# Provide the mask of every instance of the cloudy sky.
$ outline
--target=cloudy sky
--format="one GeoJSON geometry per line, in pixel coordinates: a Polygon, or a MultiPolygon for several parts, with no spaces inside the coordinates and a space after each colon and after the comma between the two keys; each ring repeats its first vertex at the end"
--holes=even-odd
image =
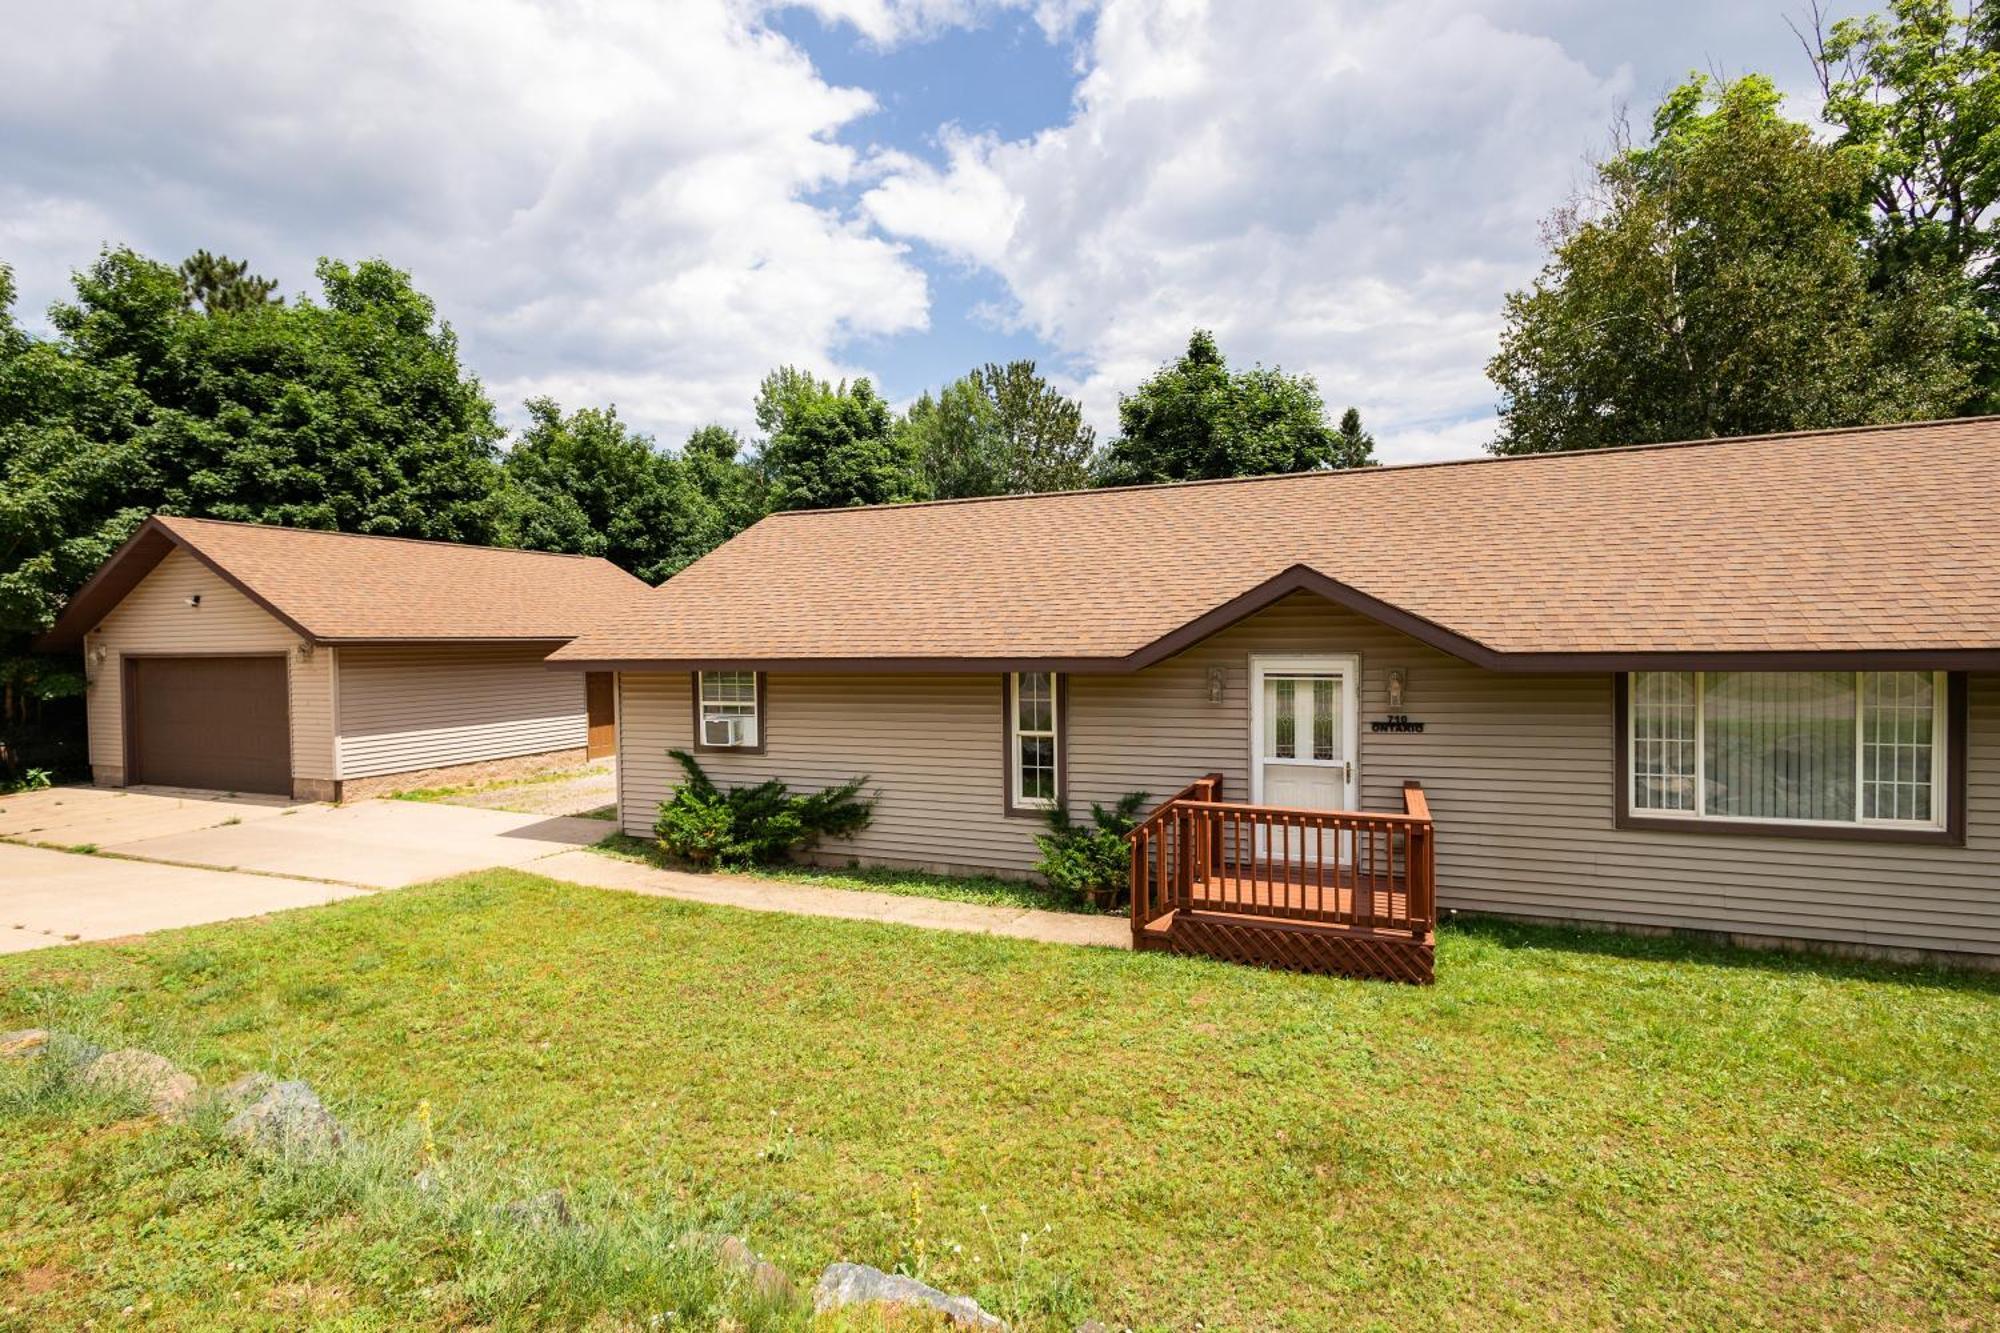
{"type": "Polygon", "coordinates": [[[1808,75],[1786,20],[1805,0],[1395,0],[816,0],[794,5],[741,0],[77,0],[42,6],[8,0],[10,40],[0,44],[0,261],[13,265],[30,325],[107,242],[175,261],[199,246],[246,258],[290,292],[310,290],[316,256],[383,257],[410,271],[459,331],[467,361],[512,420],[523,397],[548,393],[570,406],[609,404],[669,445],[711,419],[746,428],[755,382],[779,362],[874,378],[899,403],[985,360],[1032,355],[1112,434],[1118,393],[1179,351],[1191,326],[1214,327],[1229,357],[1313,372],[1332,406],[1359,405],[1391,462],[1472,454],[1491,436],[1493,395],[1482,369],[1495,344],[1501,297],[1539,267],[1538,222],[1581,180],[1621,106],[1642,122],[1661,93],[1691,70],[1768,72],[1803,95],[1808,75]]]}

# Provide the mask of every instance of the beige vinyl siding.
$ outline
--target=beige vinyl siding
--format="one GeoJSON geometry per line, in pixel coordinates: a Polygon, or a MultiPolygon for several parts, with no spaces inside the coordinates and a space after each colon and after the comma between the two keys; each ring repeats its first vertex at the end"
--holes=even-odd
{"type": "Polygon", "coordinates": [[[106,649],[106,659],[90,671],[86,713],[91,764],[100,771],[121,770],[124,762],[122,658],[125,654],[176,655],[283,654],[287,657],[292,772],[295,777],[333,778],[332,682],[331,653],[321,648],[302,661],[297,651],[301,638],[185,550],[170,552],[86,638],[86,650],[106,649]],[[188,597],[200,594],[200,607],[189,607],[188,597]]]}
{"type": "MultiPolygon", "coordinates": [[[[777,776],[799,790],[812,790],[866,774],[880,797],[871,826],[851,841],[828,842],[823,851],[890,863],[982,867],[1026,873],[1037,858],[1030,838],[1039,821],[1004,816],[1001,776],[1002,695],[999,675],[870,675],[770,675],[767,686],[764,755],[706,752],[697,758],[716,781],[735,786],[777,776]]],[[[689,748],[692,732],[691,677],[678,675],[621,675],[619,755],[623,828],[634,835],[649,836],[658,803],[680,779],[668,749],[689,748]]]]}
{"type": "MultiPolygon", "coordinates": [[[[1451,908],[1912,948],[2000,953],[2000,676],[1969,679],[1967,845],[1960,847],[1616,829],[1612,676],[1513,676],[1480,670],[1358,615],[1302,593],[1221,632],[1167,662],[1131,676],[1070,676],[1066,742],[1071,795],[1077,804],[1143,789],[1159,800],[1203,772],[1222,772],[1226,799],[1249,798],[1248,667],[1251,653],[1358,653],[1362,667],[1360,773],[1363,808],[1399,809],[1405,779],[1424,783],[1438,827],[1439,904],[1451,908]],[[1385,716],[1388,668],[1407,670],[1406,714],[1425,723],[1424,733],[1371,733],[1367,722],[1385,716]],[[1224,702],[1207,701],[1207,669],[1226,670],[1224,702]]],[[[864,860],[984,865],[1017,872],[1033,866],[1035,821],[1002,817],[1000,678],[996,676],[771,676],[766,755],[703,757],[710,772],[725,782],[777,776],[805,789],[868,771],[884,793],[876,824],[850,846],[864,860]]],[[[687,676],[624,676],[621,739],[625,830],[643,836],[675,776],[665,748],[688,743],[690,718],[687,676]]]]}
{"type": "Polygon", "coordinates": [[[587,741],[583,675],[548,669],[544,660],[552,645],[502,646],[441,644],[403,647],[342,647],[337,650],[339,778],[353,779],[580,747],[587,741]]]}

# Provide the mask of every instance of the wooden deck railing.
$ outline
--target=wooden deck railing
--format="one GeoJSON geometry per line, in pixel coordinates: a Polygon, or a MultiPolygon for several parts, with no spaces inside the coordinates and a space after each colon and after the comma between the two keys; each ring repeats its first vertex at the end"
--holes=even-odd
{"type": "Polygon", "coordinates": [[[1365,929],[1405,930],[1422,937],[1435,922],[1435,835],[1426,797],[1418,783],[1406,783],[1402,813],[1316,810],[1251,805],[1220,800],[1220,775],[1197,780],[1155,809],[1131,834],[1132,923],[1135,932],[1176,911],[1200,911],[1365,929]]]}

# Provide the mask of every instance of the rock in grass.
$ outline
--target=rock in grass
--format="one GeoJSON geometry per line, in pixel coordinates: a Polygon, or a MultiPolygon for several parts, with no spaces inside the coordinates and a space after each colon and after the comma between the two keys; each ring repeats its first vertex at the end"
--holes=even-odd
{"type": "Polygon", "coordinates": [[[821,1314],[844,1306],[870,1304],[901,1308],[935,1309],[960,1327],[1006,1333],[1007,1323],[987,1312],[969,1297],[950,1295],[908,1277],[888,1274],[869,1266],[836,1262],[825,1268],[813,1292],[814,1313],[821,1314]]]}
{"type": "Polygon", "coordinates": [[[255,1071],[244,1075],[206,1094],[207,1103],[219,1109],[224,1116],[233,1117],[265,1096],[278,1082],[274,1075],[260,1071],[255,1071]]]}
{"type": "Polygon", "coordinates": [[[0,1058],[19,1059],[41,1054],[48,1045],[52,1034],[46,1029],[35,1028],[0,1033],[0,1058]]]}
{"type": "Polygon", "coordinates": [[[224,1125],[224,1133],[259,1151],[318,1156],[336,1151],[346,1139],[342,1128],[306,1082],[294,1080],[272,1083],[262,1095],[238,1112],[224,1125]]]}
{"type": "Polygon", "coordinates": [[[573,1219],[565,1190],[555,1188],[524,1199],[514,1201],[500,1206],[500,1211],[514,1221],[527,1226],[568,1227],[573,1219]]]}
{"type": "Polygon", "coordinates": [[[746,1274],[753,1290],[758,1296],[773,1299],[789,1299],[794,1291],[791,1279],[784,1271],[754,1252],[740,1236],[726,1235],[714,1241],[713,1250],[717,1261],[725,1270],[746,1274]]]}
{"type": "Polygon", "coordinates": [[[84,1066],[82,1076],[85,1084],[99,1091],[130,1094],[142,1098],[152,1113],[163,1118],[175,1117],[183,1113],[198,1088],[196,1080],[163,1057],[142,1049],[128,1048],[99,1055],[84,1066]]]}

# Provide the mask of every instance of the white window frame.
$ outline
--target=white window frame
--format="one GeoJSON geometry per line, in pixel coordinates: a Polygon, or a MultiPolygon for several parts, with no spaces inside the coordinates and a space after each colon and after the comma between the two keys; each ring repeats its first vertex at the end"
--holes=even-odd
{"type": "Polygon", "coordinates": [[[1625,700],[1624,733],[1626,761],[1621,801],[1627,817],[1634,820],[1717,825],[1766,825],[1785,828],[1824,828],[1830,830],[1871,828],[1917,832],[1947,831],[1954,793],[1949,791],[1951,738],[1949,697],[1950,675],[1943,671],[1931,672],[1933,687],[1931,814],[1930,820],[1902,820],[1863,816],[1866,738],[1864,677],[1901,672],[1850,671],[1854,679],[1855,723],[1854,774],[1855,819],[1849,820],[1790,819],[1706,813],[1706,671],[1692,671],[1694,679],[1693,809],[1677,810],[1641,807],[1635,801],[1637,781],[1637,691],[1634,676],[1647,673],[1631,672],[1624,675],[1625,700]]]}
{"type": "Polygon", "coordinates": [[[1063,679],[1062,674],[1051,671],[1036,672],[1012,672],[1007,675],[1006,698],[1007,721],[1009,805],[1013,810],[1034,811],[1051,809],[1063,800],[1063,719],[1062,715],[1063,679]],[[1024,776],[1020,741],[1024,738],[1045,735],[1051,739],[1055,794],[1050,798],[1024,796],[1024,776]],[[1050,701],[1050,729],[1045,732],[1038,730],[1023,731],[1020,725],[1020,690],[1022,677],[1029,674],[1045,676],[1049,679],[1050,701]]]}
{"type": "Polygon", "coordinates": [[[712,751],[753,751],[761,748],[763,740],[763,680],[760,671],[696,671],[695,687],[696,749],[712,751]],[[719,699],[711,700],[706,697],[706,681],[712,677],[747,675],[750,679],[750,697],[748,701],[719,699]],[[716,716],[748,721],[747,736],[734,741],[718,743],[709,740],[710,706],[729,710],[716,716]]]}

